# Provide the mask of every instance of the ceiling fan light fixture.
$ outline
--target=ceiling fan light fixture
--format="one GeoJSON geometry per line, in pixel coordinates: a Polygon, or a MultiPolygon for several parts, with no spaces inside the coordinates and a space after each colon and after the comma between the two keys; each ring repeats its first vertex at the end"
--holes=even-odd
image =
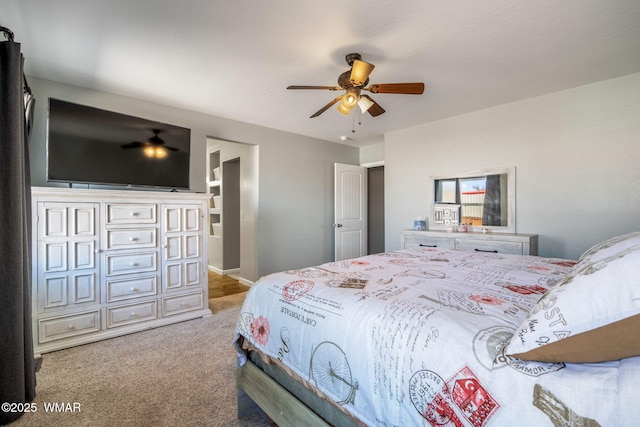
{"type": "Polygon", "coordinates": [[[369,85],[369,75],[376,66],[361,60],[360,53],[350,53],[344,58],[351,69],[342,73],[338,77],[338,86],[315,86],[303,85],[288,86],[287,89],[314,89],[335,91],[344,90],[344,94],[336,97],[319,110],[309,117],[316,118],[338,102],[337,109],[341,114],[348,115],[355,106],[359,106],[363,113],[367,113],[373,117],[384,114],[385,110],[377,102],[367,95],[361,95],[361,91],[366,91],[375,94],[379,93],[392,94],[412,94],[419,95],[424,93],[424,83],[420,82],[400,83],[380,83],[369,85]]]}
{"type": "Polygon", "coordinates": [[[372,64],[359,60],[355,60],[353,64],[351,73],[350,78],[351,83],[356,86],[363,86],[367,80],[371,71],[376,67],[372,64]]]}
{"type": "Polygon", "coordinates": [[[163,158],[167,156],[168,152],[165,148],[161,147],[157,147],[155,151],[155,157],[158,158],[163,158]]]}
{"type": "Polygon", "coordinates": [[[337,109],[339,112],[345,115],[349,115],[349,114],[351,110],[343,105],[342,101],[341,103],[338,104],[337,109]]]}
{"type": "Polygon", "coordinates": [[[164,147],[160,147],[148,146],[144,148],[143,152],[147,157],[160,159],[166,157],[168,153],[168,152],[164,147]]]}
{"type": "Polygon", "coordinates": [[[359,99],[357,104],[360,108],[363,114],[369,110],[370,107],[374,105],[374,102],[372,101],[367,97],[364,97],[364,96],[359,99]]]}
{"type": "Polygon", "coordinates": [[[346,89],[346,93],[342,96],[341,103],[344,107],[350,110],[354,108],[357,104],[360,97],[360,89],[351,87],[346,89]]]}

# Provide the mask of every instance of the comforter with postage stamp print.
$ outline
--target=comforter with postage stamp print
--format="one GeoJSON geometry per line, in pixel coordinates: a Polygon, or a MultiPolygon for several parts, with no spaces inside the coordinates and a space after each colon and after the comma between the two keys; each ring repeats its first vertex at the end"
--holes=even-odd
{"type": "MultiPolygon", "coordinates": [[[[487,425],[574,426],[610,426],[633,425],[639,418],[635,398],[640,394],[640,357],[590,364],[526,361],[505,355],[504,349],[530,311],[547,291],[567,275],[576,262],[560,259],[423,248],[412,248],[268,275],[257,282],[248,293],[237,324],[235,341],[240,365],[247,361],[239,342],[242,335],[245,346],[254,347],[352,415],[363,424],[374,426],[483,426],[487,425]]],[[[548,321],[562,325],[562,315],[551,309],[546,314],[548,321]]]]}

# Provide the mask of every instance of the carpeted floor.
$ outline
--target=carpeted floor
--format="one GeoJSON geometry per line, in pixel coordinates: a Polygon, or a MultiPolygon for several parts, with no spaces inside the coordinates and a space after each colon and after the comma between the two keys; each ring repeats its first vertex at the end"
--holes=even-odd
{"type": "Polygon", "coordinates": [[[36,413],[26,413],[10,426],[220,426],[265,427],[271,425],[263,414],[236,420],[235,351],[232,345],[234,328],[245,293],[239,293],[209,300],[213,317],[193,320],[43,355],[43,365],[37,377],[36,413]],[[47,412],[47,405],[59,403],[58,411],[47,412]]]}

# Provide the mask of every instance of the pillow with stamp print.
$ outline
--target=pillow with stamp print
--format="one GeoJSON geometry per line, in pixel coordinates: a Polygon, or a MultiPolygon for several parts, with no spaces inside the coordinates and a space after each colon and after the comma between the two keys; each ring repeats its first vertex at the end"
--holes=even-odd
{"type": "Polygon", "coordinates": [[[578,263],[567,276],[548,291],[540,300],[517,330],[507,346],[505,353],[519,359],[552,362],[584,363],[610,361],[640,355],[640,247],[621,249],[615,254],[591,263],[578,263]]]}
{"type": "Polygon", "coordinates": [[[640,232],[634,232],[623,235],[614,237],[597,244],[593,246],[582,254],[577,262],[582,264],[595,262],[612,256],[624,250],[632,248],[636,249],[640,248],[640,232]]]}

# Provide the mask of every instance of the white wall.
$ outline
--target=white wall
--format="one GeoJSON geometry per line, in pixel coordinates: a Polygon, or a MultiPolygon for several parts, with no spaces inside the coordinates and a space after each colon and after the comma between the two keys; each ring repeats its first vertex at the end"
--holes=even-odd
{"type": "Polygon", "coordinates": [[[46,125],[48,97],[51,97],[186,127],[191,129],[191,168],[190,175],[191,191],[205,192],[206,162],[206,141],[208,137],[258,146],[259,199],[256,245],[257,268],[247,268],[256,276],[244,278],[254,282],[258,277],[275,271],[305,267],[333,260],[333,162],[359,164],[359,152],[357,148],[186,110],[40,79],[27,77],[36,98],[36,108],[34,126],[30,147],[32,186],[45,186],[45,157],[46,125]]]}
{"type": "Polygon", "coordinates": [[[401,229],[411,228],[413,219],[418,216],[427,216],[426,207],[427,180],[430,175],[469,170],[508,166],[516,166],[516,223],[518,232],[539,234],[539,255],[575,259],[593,244],[615,235],[640,230],[640,73],[618,78],[455,117],[389,133],[385,137],[386,250],[399,249],[401,229]]]}

